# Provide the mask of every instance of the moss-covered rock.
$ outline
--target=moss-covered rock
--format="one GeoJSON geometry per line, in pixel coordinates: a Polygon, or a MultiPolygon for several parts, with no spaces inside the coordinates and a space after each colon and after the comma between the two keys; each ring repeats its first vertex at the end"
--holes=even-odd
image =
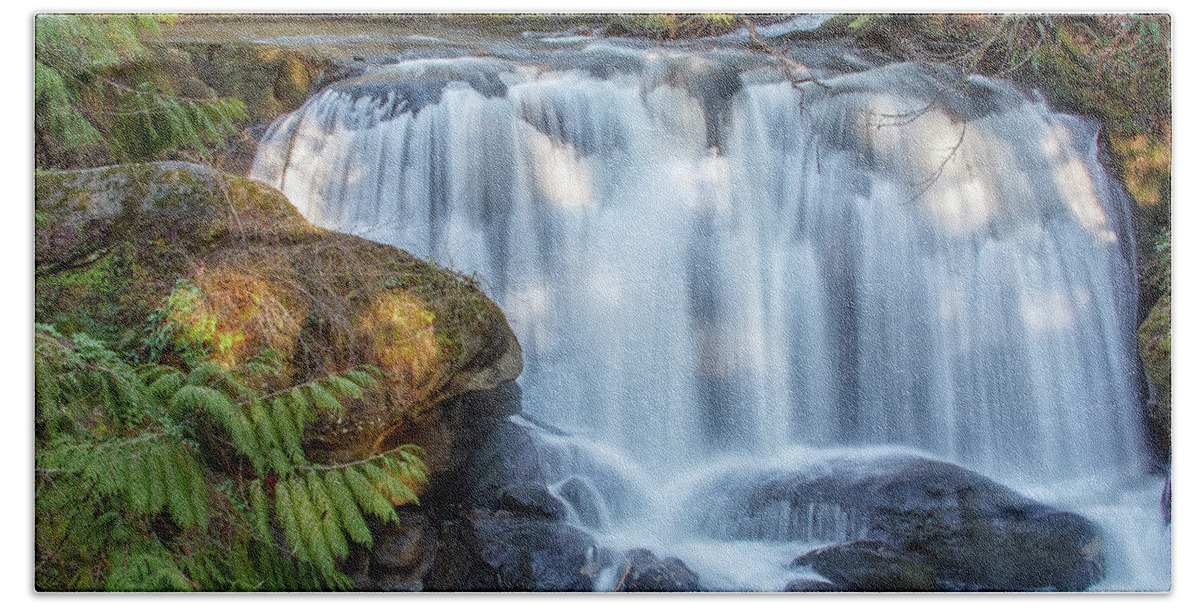
{"type": "Polygon", "coordinates": [[[1146,404],[1145,418],[1150,432],[1150,439],[1154,444],[1154,448],[1169,454],[1171,437],[1171,293],[1169,289],[1160,297],[1139,329],[1137,339],[1140,353],[1149,379],[1152,385],[1151,395],[1146,404]]]}
{"type": "MultiPolygon", "coordinates": [[[[522,367],[520,348],[501,311],[463,277],[387,246],[308,225],[281,193],[257,182],[184,162],[105,167],[76,172],[39,172],[36,177],[36,321],[56,324],[65,333],[83,331],[114,341],[122,350],[147,349],[147,320],[154,314],[177,332],[177,341],[192,341],[212,359],[234,368],[270,349],[282,358],[281,386],[340,372],[359,364],[373,364],[384,372],[381,388],[347,404],[341,419],[325,418],[309,429],[309,446],[332,459],[360,458],[432,433],[430,428],[445,424],[437,406],[467,392],[490,389],[517,377],[522,367]],[[189,295],[176,288],[180,278],[195,292],[189,295]]],[[[427,458],[436,471],[454,458],[433,448],[427,458]]]]}

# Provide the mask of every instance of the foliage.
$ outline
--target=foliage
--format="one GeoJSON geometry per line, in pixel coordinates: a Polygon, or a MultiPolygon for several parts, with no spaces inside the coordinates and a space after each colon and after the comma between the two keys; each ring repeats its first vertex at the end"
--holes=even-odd
{"type": "Polygon", "coordinates": [[[262,388],[280,370],[270,352],[232,370],[197,356],[177,365],[134,361],[82,333],[66,338],[49,325],[35,326],[36,478],[36,584],[40,590],[280,590],[348,588],[351,581],[337,569],[352,543],[372,544],[368,518],[395,522],[394,504],[415,503],[428,475],[419,447],[405,445],[356,462],[312,463],[302,443],[305,428],[321,415],[339,417],[345,399],[358,399],[377,384],[378,369],[360,367],[272,392],[262,388]]]}
{"type": "Polygon", "coordinates": [[[1171,288],[1171,230],[1169,228],[1163,230],[1155,241],[1152,254],[1147,262],[1147,269],[1145,273],[1147,283],[1154,288],[1163,292],[1170,292],[1171,288]]]}
{"type": "Polygon", "coordinates": [[[658,13],[641,15],[618,15],[611,18],[605,29],[606,35],[615,36],[647,37],[662,40],[711,36],[725,34],[735,29],[739,22],[738,16],[731,13],[709,13],[691,14],[658,13]]]}
{"type": "Polygon", "coordinates": [[[159,34],[166,18],[148,15],[42,14],[35,19],[35,125],[38,166],[48,166],[57,155],[90,151],[97,156],[109,155],[123,161],[150,160],[167,151],[186,151],[204,159],[209,147],[223,143],[226,137],[237,133],[237,121],[248,119],[245,105],[234,99],[180,97],[169,84],[127,69],[129,64],[148,55],[141,38],[159,34]]]}
{"type": "Polygon", "coordinates": [[[865,14],[844,16],[827,22],[821,29],[828,33],[843,33],[871,45],[883,47],[907,60],[951,65],[964,76],[979,74],[1011,78],[1036,86],[1055,101],[1075,111],[1103,118],[1110,130],[1123,135],[1138,133],[1162,134],[1168,131],[1171,113],[1170,96],[1170,19],[1165,15],[1111,14],[949,14],[910,15],[865,14]]]}

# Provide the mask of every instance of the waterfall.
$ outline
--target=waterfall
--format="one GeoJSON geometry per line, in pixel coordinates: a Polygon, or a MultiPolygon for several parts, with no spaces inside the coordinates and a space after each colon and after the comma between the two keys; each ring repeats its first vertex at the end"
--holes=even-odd
{"type": "MultiPolygon", "coordinates": [[[[1139,423],[1139,373],[1133,343],[1136,288],[1126,194],[1099,164],[1096,123],[1053,112],[1039,97],[1004,82],[975,76],[962,83],[946,70],[919,64],[862,65],[847,59],[815,57],[786,80],[773,58],[729,49],[693,51],[594,46],[533,56],[405,59],[331,86],[274,124],[261,143],[251,176],[278,187],[313,223],[400,247],[477,276],[511,321],[525,354],[523,411],[569,435],[544,438],[558,445],[559,492],[579,511],[591,501],[589,528],[616,546],[651,546],[681,554],[702,574],[729,568],[704,562],[717,542],[726,560],[745,551],[747,564],[779,559],[781,546],[700,538],[678,521],[681,500],[723,473],[775,470],[829,456],[884,451],[920,453],[969,467],[1047,501],[1071,506],[1101,521],[1114,538],[1140,527],[1154,510],[1123,493],[1137,507],[1121,510],[1094,489],[1146,486],[1139,423]]],[[[1110,580],[1138,589],[1168,586],[1170,541],[1110,580]]],[[[846,526],[846,515],[816,505],[807,525],[823,538],[846,526]]],[[[728,588],[779,588],[778,574],[723,574],[728,588]]]]}

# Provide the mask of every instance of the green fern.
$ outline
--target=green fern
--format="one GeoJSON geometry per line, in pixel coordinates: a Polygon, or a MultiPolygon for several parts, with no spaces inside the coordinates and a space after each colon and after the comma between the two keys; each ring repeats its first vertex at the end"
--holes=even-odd
{"type": "Polygon", "coordinates": [[[142,38],[158,36],[167,17],[131,14],[41,14],[35,18],[35,66],[34,74],[35,128],[39,145],[55,145],[67,150],[97,144],[124,161],[149,160],[167,149],[191,149],[206,158],[209,148],[222,144],[229,135],[237,134],[237,123],[250,118],[243,103],[233,99],[188,99],[177,96],[174,91],[151,82],[124,82],[115,74],[122,65],[147,55],[142,38]],[[91,104],[88,99],[102,100],[91,104]]]}
{"type": "Polygon", "coordinates": [[[396,522],[394,505],[417,501],[417,491],[427,482],[427,471],[415,446],[406,446],[356,462],[312,464],[303,448],[304,428],[320,415],[341,415],[343,398],[359,398],[376,385],[377,369],[363,366],[266,395],[241,379],[242,372],[202,360],[185,370],[158,364],[134,367],[100,343],[80,333],[68,340],[46,325],[35,329],[35,366],[38,484],[36,494],[39,589],[97,589],[153,591],[206,589],[279,590],[348,588],[351,580],[338,570],[338,564],[349,555],[349,543],[372,544],[367,515],[396,522]],[[226,539],[214,538],[209,530],[218,519],[226,539]]]}

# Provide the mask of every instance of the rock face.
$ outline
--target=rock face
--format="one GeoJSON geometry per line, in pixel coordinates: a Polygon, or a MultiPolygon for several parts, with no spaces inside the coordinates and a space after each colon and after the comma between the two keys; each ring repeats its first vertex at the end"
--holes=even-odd
{"type": "Polygon", "coordinates": [[[457,476],[449,478],[439,487],[431,489],[438,503],[447,507],[441,529],[441,552],[429,580],[428,589],[490,591],[592,591],[596,575],[611,561],[588,533],[566,522],[567,506],[545,485],[548,471],[544,455],[525,427],[512,421],[502,421],[482,440],[474,443],[469,460],[457,476]]]}
{"type": "Polygon", "coordinates": [[[420,591],[424,589],[424,579],[432,567],[437,552],[437,532],[426,514],[402,511],[398,515],[400,523],[392,524],[374,532],[374,545],[369,549],[356,545],[343,569],[353,578],[356,591],[420,591]]]}
{"type": "Polygon", "coordinates": [[[481,430],[462,423],[464,417],[490,424],[511,413],[511,400],[472,400],[469,394],[497,387],[516,378],[522,369],[520,347],[500,310],[465,279],[391,247],[310,226],[278,191],[253,181],[187,163],[157,163],[68,172],[39,172],[36,176],[36,321],[53,323],[65,334],[83,330],[117,342],[119,348],[145,348],[146,318],[156,315],[176,340],[205,351],[219,363],[237,367],[268,348],[281,356],[280,385],[290,385],[369,363],[383,371],[380,388],[346,404],[342,418],[326,417],[310,427],[306,440],[313,452],[331,460],[363,458],[405,443],[423,444],[435,476],[457,465],[454,447],[473,440],[455,434],[481,430]],[[183,278],[199,294],[186,306],[163,306],[183,278]]]}
{"type": "Polygon", "coordinates": [[[944,590],[1083,590],[1103,578],[1104,566],[1099,528],[1083,517],[1035,502],[976,473],[951,464],[917,457],[901,457],[864,466],[860,463],[813,474],[788,474],[749,483],[713,516],[733,521],[736,536],[740,520],[744,537],[765,526],[751,524],[764,514],[785,512],[791,523],[785,536],[799,540],[818,540],[822,537],[842,543],[803,555],[796,565],[807,565],[842,588],[864,590],[913,590],[934,588],[944,590]],[[803,525],[809,513],[836,511],[843,526],[833,534],[812,536],[814,527],[803,525]]]}
{"type": "Polygon", "coordinates": [[[473,549],[495,576],[494,591],[592,591],[594,574],[600,569],[596,563],[598,552],[594,539],[590,535],[571,525],[502,511],[475,510],[467,515],[470,540],[473,549]]]}
{"type": "Polygon", "coordinates": [[[619,584],[618,591],[629,592],[673,592],[702,591],[698,575],[681,560],[675,557],[659,558],[651,551],[644,549],[635,549],[626,553],[623,559],[623,568],[624,578],[619,584]]]}

